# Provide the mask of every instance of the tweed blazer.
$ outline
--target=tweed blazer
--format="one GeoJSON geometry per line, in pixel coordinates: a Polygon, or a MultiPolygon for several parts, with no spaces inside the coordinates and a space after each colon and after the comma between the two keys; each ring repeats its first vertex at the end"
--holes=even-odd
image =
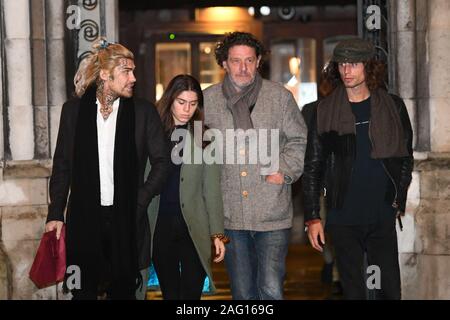
{"type": "MultiPolygon", "coordinates": [[[[283,185],[268,184],[265,180],[266,175],[261,172],[262,164],[259,156],[257,163],[247,164],[229,163],[225,156],[221,174],[221,184],[224,207],[224,225],[226,229],[239,230],[268,231],[286,229],[292,227],[293,209],[291,194],[291,184],[301,176],[303,169],[307,135],[307,129],[302,114],[291,93],[280,84],[268,80],[264,80],[254,108],[251,114],[253,125],[258,133],[258,140],[262,139],[258,129],[278,129],[279,152],[277,156],[279,162],[278,171],[288,177],[283,185]]],[[[225,139],[224,145],[231,145],[226,141],[227,129],[234,129],[234,124],[231,112],[227,106],[227,101],[222,92],[222,84],[218,83],[204,90],[205,125],[220,131],[225,139]]],[[[234,150],[236,154],[244,154],[251,151],[242,149],[234,150]]],[[[227,150],[223,150],[224,155],[227,150]]]]}

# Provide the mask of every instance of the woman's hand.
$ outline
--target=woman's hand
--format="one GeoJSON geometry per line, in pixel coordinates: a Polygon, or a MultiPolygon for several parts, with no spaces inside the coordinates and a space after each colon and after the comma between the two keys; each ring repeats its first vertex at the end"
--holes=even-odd
{"type": "Polygon", "coordinates": [[[212,260],[216,263],[217,263],[221,262],[224,258],[225,252],[225,244],[218,238],[214,238],[215,254],[216,254],[214,259],[212,260]]]}
{"type": "Polygon", "coordinates": [[[56,221],[49,221],[45,226],[45,232],[49,232],[54,230],[56,227],[56,236],[58,241],[60,238],[62,228],[64,224],[63,222],[54,220],[56,221]]]}
{"type": "Polygon", "coordinates": [[[279,185],[283,185],[284,183],[284,176],[282,173],[278,172],[270,175],[266,176],[266,182],[272,184],[279,185]]]}

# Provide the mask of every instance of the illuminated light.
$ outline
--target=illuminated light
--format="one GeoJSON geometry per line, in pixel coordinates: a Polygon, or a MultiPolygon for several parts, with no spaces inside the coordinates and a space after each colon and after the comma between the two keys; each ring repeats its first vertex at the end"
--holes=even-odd
{"type": "Polygon", "coordinates": [[[171,40],[174,40],[176,37],[174,33],[172,33],[169,35],[169,39],[171,40]]]}
{"type": "Polygon", "coordinates": [[[164,87],[162,83],[158,83],[157,85],[156,83],[156,101],[159,101],[161,98],[164,92],[164,87]]]}
{"type": "Polygon", "coordinates": [[[270,9],[268,6],[262,6],[260,9],[260,11],[261,15],[266,16],[270,15],[271,10],[270,9]]]}
{"type": "Polygon", "coordinates": [[[289,69],[291,74],[296,76],[300,68],[301,63],[301,59],[298,57],[293,57],[289,59],[289,69]]]}
{"type": "Polygon", "coordinates": [[[211,49],[209,46],[204,48],[204,53],[206,54],[210,54],[211,53],[211,49]]]}
{"type": "Polygon", "coordinates": [[[254,16],[255,14],[255,8],[253,7],[249,7],[248,10],[249,15],[254,16]]]}
{"type": "Polygon", "coordinates": [[[223,22],[221,21],[251,21],[252,18],[248,11],[248,8],[242,7],[207,7],[209,8],[197,9],[195,15],[196,15],[195,20],[198,21],[223,22]]]}

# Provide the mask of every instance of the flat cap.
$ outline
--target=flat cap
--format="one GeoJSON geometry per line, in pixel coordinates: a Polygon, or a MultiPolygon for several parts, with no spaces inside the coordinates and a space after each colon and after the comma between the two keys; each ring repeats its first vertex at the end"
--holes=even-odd
{"type": "Polygon", "coordinates": [[[354,38],[341,41],[336,46],[334,50],[332,60],[333,62],[342,63],[344,62],[353,63],[368,61],[375,56],[375,49],[374,45],[370,42],[359,38],[354,38]]]}

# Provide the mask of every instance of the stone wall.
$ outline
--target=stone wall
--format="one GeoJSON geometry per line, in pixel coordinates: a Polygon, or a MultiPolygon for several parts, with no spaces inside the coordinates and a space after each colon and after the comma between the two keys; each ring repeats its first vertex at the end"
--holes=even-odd
{"type": "Polygon", "coordinates": [[[50,157],[54,150],[51,146],[56,144],[56,138],[62,104],[66,100],[64,38],[65,15],[64,0],[4,0],[1,7],[2,27],[5,27],[1,44],[4,48],[3,63],[0,68],[1,74],[1,89],[5,88],[6,92],[1,92],[0,143],[0,299],[55,299],[58,294],[56,287],[39,291],[28,278],[28,273],[34,258],[44,228],[48,202],[48,181],[51,171],[51,162],[50,157]],[[3,136],[3,122],[7,133],[3,136]]]}
{"type": "Polygon", "coordinates": [[[8,146],[11,152],[10,156],[16,160],[29,160],[34,158],[34,134],[33,117],[32,94],[32,74],[30,32],[30,2],[27,0],[4,0],[3,2],[5,33],[5,37],[6,81],[6,91],[8,99],[6,102],[8,115],[7,120],[9,137],[8,146]],[[22,14],[12,14],[20,12],[22,14]]]}
{"type": "Polygon", "coordinates": [[[48,196],[47,191],[48,180],[51,170],[51,161],[30,161],[8,162],[1,171],[0,180],[0,280],[0,299],[54,299],[56,295],[56,287],[39,291],[27,276],[34,258],[39,242],[44,230],[45,220],[47,213],[48,196]]]}
{"type": "MultiPolygon", "coordinates": [[[[60,288],[54,287],[38,290],[30,280],[28,274],[44,230],[48,201],[48,185],[52,163],[51,157],[55,149],[60,116],[63,103],[67,100],[66,87],[66,59],[65,48],[66,6],[70,1],[58,0],[3,0],[0,9],[0,28],[5,27],[0,44],[0,66],[0,299],[66,299],[60,288]],[[3,122],[7,127],[3,131],[3,122]]],[[[100,25],[99,35],[107,35],[109,40],[117,42],[118,28],[117,18],[118,8],[118,0],[99,1],[107,18],[100,25]]],[[[88,2],[79,0],[73,3],[78,3],[80,9],[90,6],[88,2]]],[[[84,13],[87,9],[82,12],[81,20],[85,19],[84,13]]]]}
{"type": "Polygon", "coordinates": [[[408,211],[405,221],[405,232],[399,234],[400,259],[401,263],[404,299],[450,299],[450,280],[448,273],[450,266],[450,153],[429,153],[416,160],[416,165],[413,184],[410,191],[408,211]]]}
{"type": "Polygon", "coordinates": [[[398,233],[403,295],[403,299],[450,299],[450,281],[448,275],[450,264],[450,116],[449,110],[450,102],[450,23],[448,19],[450,12],[450,2],[445,0],[396,0],[391,2],[393,16],[394,28],[391,35],[391,40],[396,48],[396,73],[398,80],[397,93],[405,100],[413,125],[415,137],[415,149],[422,152],[415,152],[415,169],[408,197],[407,213],[404,219],[404,231],[398,233]]]}

